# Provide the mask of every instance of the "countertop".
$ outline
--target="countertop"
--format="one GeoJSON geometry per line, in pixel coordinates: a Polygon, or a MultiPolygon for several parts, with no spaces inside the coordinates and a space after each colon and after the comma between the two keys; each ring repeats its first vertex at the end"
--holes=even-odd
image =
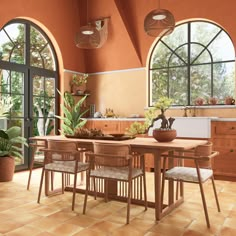
{"type": "MultiPolygon", "coordinates": [[[[184,119],[198,119],[207,118],[211,120],[212,121],[223,121],[227,122],[228,120],[228,122],[233,121],[231,122],[236,122],[236,118],[218,117],[175,117],[173,118],[184,119]]],[[[120,117],[116,118],[87,118],[87,120],[102,120],[115,121],[113,120],[122,121],[145,121],[145,118],[131,118],[120,117]]]]}

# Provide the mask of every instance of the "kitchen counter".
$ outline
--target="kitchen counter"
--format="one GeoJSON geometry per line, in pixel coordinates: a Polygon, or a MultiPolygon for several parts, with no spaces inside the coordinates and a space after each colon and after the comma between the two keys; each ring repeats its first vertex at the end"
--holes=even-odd
{"type": "Polygon", "coordinates": [[[130,118],[126,117],[125,119],[125,117],[123,118],[119,117],[121,118],[117,117],[119,118],[106,118],[102,117],[104,118],[85,118],[88,120],[104,120],[108,121],[106,120],[110,121],[108,120],[113,121],[117,121],[115,120],[120,121],[145,121],[145,118],[132,118],[134,117],[130,118]]]}

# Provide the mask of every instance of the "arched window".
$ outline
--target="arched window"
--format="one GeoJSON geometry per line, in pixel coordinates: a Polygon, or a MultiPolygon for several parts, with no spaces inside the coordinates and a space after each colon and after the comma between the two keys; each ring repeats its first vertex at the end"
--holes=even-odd
{"type": "MultiPolygon", "coordinates": [[[[0,120],[0,128],[8,128],[15,125],[22,128],[22,135],[26,138],[32,136],[54,134],[58,132],[58,123],[54,115],[58,113],[58,109],[57,105],[58,96],[55,89],[58,88],[58,66],[56,54],[52,44],[50,40],[40,27],[29,21],[21,19],[16,19],[7,23],[0,31],[0,98],[12,97],[14,102],[8,120],[0,120]]],[[[17,168],[24,168],[28,165],[27,152],[27,148],[24,153],[24,160],[16,160],[17,168]]]]}
{"type": "Polygon", "coordinates": [[[226,96],[235,96],[235,52],[233,44],[228,34],[221,28],[215,24],[205,21],[192,21],[190,22],[181,24],[177,26],[172,34],[160,38],[152,50],[149,63],[149,106],[151,106],[157,101],[159,97],[167,96],[173,99],[175,105],[194,105],[197,98],[203,98],[206,102],[211,97],[217,98],[218,104],[222,104],[226,96]]]}

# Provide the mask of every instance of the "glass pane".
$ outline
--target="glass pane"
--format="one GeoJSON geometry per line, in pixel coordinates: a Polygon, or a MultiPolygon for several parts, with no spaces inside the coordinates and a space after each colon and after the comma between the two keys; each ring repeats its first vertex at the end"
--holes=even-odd
{"type": "Polygon", "coordinates": [[[56,68],[53,54],[51,49],[47,41],[43,35],[35,28],[31,26],[30,33],[30,56],[31,54],[30,62],[31,66],[40,67],[38,68],[43,68],[51,70],[55,70],[56,68]]]}
{"type": "Polygon", "coordinates": [[[162,96],[167,96],[168,94],[168,75],[167,70],[156,70],[152,71],[152,102],[151,100],[152,105],[157,102],[158,99],[162,96]]]}
{"type": "Polygon", "coordinates": [[[193,65],[207,63],[212,63],[211,56],[208,50],[201,51],[204,49],[202,46],[195,44],[191,44],[191,63],[195,64],[193,65]]]}
{"type": "Polygon", "coordinates": [[[44,78],[39,76],[35,76],[34,78],[33,76],[33,95],[39,95],[43,93],[44,89],[44,78]]]}
{"type": "Polygon", "coordinates": [[[151,62],[150,67],[154,69],[157,68],[163,68],[168,66],[168,61],[170,56],[172,52],[161,42],[158,42],[158,43],[155,48],[155,52],[154,50],[151,60],[151,62]]]}
{"type": "Polygon", "coordinates": [[[227,34],[223,31],[222,31],[214,41],[210,44],[209,49],[213,55],[213,59],[215,62],[218,61],[234,60],[235,58],[235,52],[234,47],[231,40],[227,34]]]}
{"type": "Polygon", "coordinates": [[[0,87],[0,91],[3,93],[10,93],[10,72],[6,70],[1,70],[1,76],[0,87]]]}
{"type": "Polygon", "coordinates": [[[187,105],[187,100],[188,102],[187,95],[188,82],[187,77],[187,67],[182,67],[184,68],[178,68],[170,69],[169,84],[169,97],[173,99],[173,105],[187,105]]]}
{"type": "Polygon", "coordinates": [[[53,78],[46,78],[45,81],[45,91],[47,92],[48,96],[55,97],[55,79],[53,78]]]}
{"type": "Polygon", "coordinates": [[[3,61],[9,61],[10,56],[10,52],[11,52],[14,46],[14,45],[10,40],[8,36],[6,34],[4,30],[1,30],[0,33],[0,59],[3,61]]]}
{"type": "Polygon", "coordinates": [[[187,33],[187,24],[184,24],[177,26],[171,34],[163,37],[162,39],[168,46],[174,50],[179,47],[179,46],[187,43],[187,38],[188,40],[187,33]]]}
{"type": "Polygon", "coordinates": [[[21,73],[12,71],[11,74],[11,93],[19,94],[23,94],[24,93],[23,88],[24,90],[24,81],[23,74],[21,73]]]}
{"type": "MultiPolygon", "coordinates": [[[[9,128],[11,126],[16,126],[21,127],[22,132],[21,136],[24,137],[25,135],[23,131],[24,129],[24,124],[23,120],[17,119],[12,119],[9,124],[9,128]]],[[[19,143],[18,147],[21,148],[21,153],[23,156],[23,158],[15,157],[15,163],[16,165],[20,165],[24,164],[24,146],[20,144],[19,143]]]]}
{"type": "Polygon", "coordinates": [[[24,96],[22,95],[16,95],[12,94],[12,97],[14,101],[14,104],[12,108],[10,113],[11,117],[23,117],[24,115],[24,96]]]}
{"type": "Polygon", "coordinates": [[[5,61],[9,61],[20,64],[24,64],[25,62],[25,25],[23,24],[14,23],[9,25],[7,25],[2,31],[1,29],[0,37],[0,41],[1,59],[5,61]]]}
{"type": "Polygon", "coordinates": [[[224,104],[224,98],[228,96],[236,97],[235,96],[234,90],[235,92],[235,63],[233,62],[229,62],[231,63],[218,63],[214,65],[214,79],[213,81],[214,85],[213,90],[213,95],[218,98],[218,103],[224,104]]]}
{"type": "Polygon", "coordinates": [[[215,36],[221,29],[217,26],[208,22],[192,22],[191,25],[191,42],[196,42],[204,45],[207,46],[207,45],[215,36]]]}
{"type": "Polygon", "coordinates": [[[49,45],[48,45],[43,49],[42,54],[42,55],[44,66],[44,68],[51,70],[55,70],[56,68],[54,59],[51,49],[49,45]]]}
{"type": "Polygon", "coordinates": [[[188,58],[187,45],[184,45],[182,46],[175,51],[176,54],[172,54],[170,58],[169,59],[169,66],[177,66],[186,65],[188,61],[188,58]]]}
{"type": "Polygon", "coordinates": [[[210,96],[211,98],[211,65],[200,65],[198,66],[193,66],[191,67],[190,89],[191,96],[190,101],[191,99],[190,103],[194,105],[195,104],[194,101],[199,97],[205,99],[206,102],[210,96]]]}

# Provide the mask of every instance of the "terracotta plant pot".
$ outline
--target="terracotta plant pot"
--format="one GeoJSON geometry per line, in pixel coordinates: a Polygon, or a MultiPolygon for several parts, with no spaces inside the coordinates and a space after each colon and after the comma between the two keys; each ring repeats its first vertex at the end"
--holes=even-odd
{"type": "Polygon", "coordinates": [[[14,173],[15,167],[15,161],[13,157],[0,157],[0,182],[5,182],[12,181],[14,173]]]}
{"type": "Polygon", "coordinates": [[[176,130],[172,129],[173,130],[166,130],[154,129],[153,132],[153,137],[159,142],[170,142],[176,138],[177,134],[176,130]]]}

